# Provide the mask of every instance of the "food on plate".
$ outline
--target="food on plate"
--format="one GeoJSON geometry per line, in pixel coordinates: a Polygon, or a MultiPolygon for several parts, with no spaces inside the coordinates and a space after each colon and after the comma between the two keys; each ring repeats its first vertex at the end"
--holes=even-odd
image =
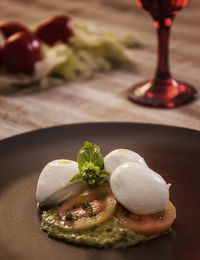
{"type": "MultiPolygon", "coordinates": [[[[50,237],[64,241],[68,243],[93,247],[98,247],[103,248],[107,247],[122,248],[137,245],[138,243],[146,241],[151,238],[140,234],[137,234],[129,229],[120,225],[118,220],[115,216],[110,218],[106,221],[102,223],[91,228],[85,229],[80,230],[80,229],[69,228],[64,225],[58,218],[57,213],[57,208],[52,208],[47,211],[43,211],[41,225],[41,229],[47,232],[50,237]]],[[[72,218],[72,222],[76,222],[72,218]]]]}
{"type": "Polygon", "coordinates": [[[158,174],[145,165],[140,164],[136,162],[126,162],[121,165],[113,172],[111,176],[110,183],[112,191],[118,202],[122,205],[127,209],[136,214],[140,214],[145,215],[153,214],[159,212],[164,209],[167,204],[169,200],[169,189],[170,185],[166,183],[162,177],[158,174]]]}
{"type": "Polygon", "coordinates": [[[116,217],[118,218],[120,224],[125,227],[135,232],[149,237],[150,236],[158,235],[168,231],[171,227],[176,217],[176,210],[173,204],[169,201],[166,206],[163,210],[154,214],[146,215],[141,215],[135,214],[123,207],[119,206],[116,213],[116,217]]]}
{"type": "Polygon", "coordinates": [[[33,72],[35,63],[40,60],[42,59],[42,52],[40,43],[38,39],[33,35],[28,32],[18,32],[9,37],[6,42],[2,49],[2,62],[5,67],[9,72],[16,73],[29,73],[33,72]]]}
{"type": "Polygon", "coordinates": [[[123,163],[128,162],[136,162],[146,165],[146,163],[142,157],[138,154],[130,150],[126,149],[116,149],[112,151],[105,156],[104,161],[105,168],[108,172],[113,173],[113,171],[123,163]]]}
{"type": "Polygon", "coordinates": [[[91,143],[87,142],[85,142],[85,144],[80,150],[78,153],[77,158],[78,165],[79,171],[71,180],[73,182],[77,181],[79,182],[81,181],[85,183],[86,187],[91,188],[97,187],[99,185],[103,184],[105,181],[105,177],[109,175],[109,171],[108,173],[104,168],[104,161],[103,156],[100,152],[100,148],[96,145],[92,145],[91,143]]]}
{"type": "Polygon", "coordinates": [[[170,184],[167,184],[161,176],[149,168],[142,157],[132,151],[125,149],[119,149],[112,151],[104,158],[97,145],[93,145],[89,142],[85,142],[85,144],[78,153],[77,158],[77,162],[69,160],[56,160],[47,164],[42,171],[38,181],[36,198],[42,211],[41,229],[47,232],[51,237],[76,244],[98,247],[113,247],[120,248],[133,246],[141,242],[149,240],[164,234],[169,231],[176,217],[176,210],[173,204],[169,200],[169,190],[170,184]],[[114,168],[110,173],[104,164],[109,155],[115,154],[120,155],[124,152],[129,153],[131,159],[136,158],[136,160],[129,161],[129,156],[125,158],[118,156],[115,160],[114,168]]]}
{"type": "Polygon", "coordinates": [[[40,54],[38,59],[38,54],[31,55],[31,62],[30,59],[30,54],[27,50],[27,44],[20,45],[20,50],[17,54],[12,51],[13,59],[7,53],[1,63],[0,74],[0,92],[4,92],[10,93],[22,91],[30,91],[34,88],[42,88],[49,87],[61,84],[66,81],[80,79],[85,79],[93,76],[96,71],[108,71],[116,67],[129,66],[133,66],[134,62],[133,56],[130,48],[138,46],[138,42],[133,34],[129,35],[121,36],[100,29],[92,23],[88,21],[73,19],[63,14],[50,17],[46,20],[34,28],[30,29],[25,26],[18,23],[8,21],[2,23],[2,30],[0,34],[0,48],[3,49],[14,39],[20,36],[16,33],[23,32],[25,36],[29,34],[33,38],[40,44],[40,54]],[[24,65],[27,63],[27,56],[28,54],[28,63],[27,70],[24,65]],[[15,64],[15,59],[19,62],[15,64]],[[27,51],[28,53],[24,56],[27,51]]]}
{"type": "Polygon", "coordinates": [[[2,33],[5,38],[9,38],[12,35],[18,32],[30,32],[28,28],[24,25],[20,23],[11,21],[3,21],[5,22],[0,22],[0,33],[2,33]]]}
{"type": "Polygon", "coordinates": [[[66,43],[69,41],[70,37],[74,36],[73,35],[73,31],[71,18],[69,16],[65,15],[57,15],[53,17],[51,17],[49,18],[39,24],[35,32],[35,33],[39,39],[40,39],[44,42],[50,45],[52,45],[59,41],[66,43]]]}
{"type": "Polygon", "coordinates": [[[58,218],[62,221],[64,221],[66,227],[71,227],[77,230],[87,229],[98,225],[104,222],[113,216],[114,212],[115,212],[117,203],[115,199],[108,186],[104,185],[97,187],[93,190],[87,190],[82,193],[71,200],[64,203],[61,206],[58,210],[58,218]],[[76,221],[70,221],[74,219],[76,221]]]}
{"type": "Polygon", "coordinates": [[[53,205],[58,204],[75,196],[79,194],[83,191],[84,187],[83,183],[74,183],[70,182],[71,178],[78,172],[78,166],[77,162],[70,160],[61,159],[59,160],[55,160],[47,164],[42,171],[39,178],[37,187],[36,196],[37,201],[42,205],[53,205]]]}

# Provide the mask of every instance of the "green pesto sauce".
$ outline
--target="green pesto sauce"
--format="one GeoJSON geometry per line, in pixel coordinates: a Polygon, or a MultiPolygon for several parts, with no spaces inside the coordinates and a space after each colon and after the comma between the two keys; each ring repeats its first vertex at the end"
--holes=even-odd
{"type": "Polygon", "coordinates": [[[53,208],[47,211],[43,211],[42,216],[41,225],[41,229],[47,232],[49,236],[57,239],[76,244],[81,245],[97,247],[106,247],[123,248],[127,247],[134,246],[139,243],[153,238],[154,237],[146,237],[142,235],[136,234],[132,231],[121,226],[118,221],[114,216],[107,221],[95,227],[83,230],[77,230],[70,228],[68,228],[61,223],[58,219],[56,215],[57,211],[57,208],[53,208]]]}

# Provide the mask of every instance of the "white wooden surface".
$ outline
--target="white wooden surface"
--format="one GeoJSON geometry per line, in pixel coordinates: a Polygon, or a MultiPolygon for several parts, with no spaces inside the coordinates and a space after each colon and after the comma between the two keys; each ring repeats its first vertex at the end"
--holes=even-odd
{"type": "MultiPolygon", "coordinates": [[[[86,81],[79,81],[65,84],[59,87],[49,89],[35,93],[24,95],[16,95],[8,96],[0,95],[0,139],[35,129],[63,124],[100,121],[119,121],[152,123],[185,127],[200,130],[200,101],[198,100],[190,104],[170,110],[164,109],[155,109],[143,107],[130,102],[126,97],[126,92],[130,86],[141,80],[152,77],[156,66],[156,36],[151,18],[145,11],[138,8],[134,0],[112,0],[108,1],[104,0],[47,0],[0,0],[0,20],[15,20],[31,25],[37,24],[42,19],[48,16],[58,13],[66,12],[75,17],[86,18],[94,21],[98,26],[121,34],[122,33],[133,31],[137,34],[142,44],[142,48],[133,49],[135,56],[137,70],[116,70],[109,73],[98,73],[93,78],[86,81]]],[[[176,78],[183,80],[192,84],[200,91],[200,35],[199,31],[200,21],[200,2],[193,0],[188,7],[177,16],[172,29],[171,42],[171,69],[176,78]]]]}

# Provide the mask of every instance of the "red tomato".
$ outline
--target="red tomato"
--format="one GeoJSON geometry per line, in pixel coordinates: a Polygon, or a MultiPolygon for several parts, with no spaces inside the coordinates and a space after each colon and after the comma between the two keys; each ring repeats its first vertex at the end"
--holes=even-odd
{"type": "Polygon", "coordinates": [[[168,203],[165,209],[161,212],[155,214],[149,215],[137,215],[132,213],[121,206],[118,207],[116,214],[116,216],[119,220],[120,224],[132,230],[136,233],[142,234],[148,236],[158,235],[169,230],[173,223],[176,217],[176,210],[174,206],[171,202],[168,202],[168,203]]]}
{"type": "Polygon", "coordinates": [[[7,38],[16,33],[16,32],[20,32],[24,31],[25,32],[29,32],[28,28],[27,28],[23,25],[17,22],[7,21],[5,21],[0,23],[0,30],[3,34],[5,37],[6,38],[7,38]]]}
{"type": "Polygon", "coordinates": [[[2,51],[2,56],[3,64],[7,70],[13,73],[29,73],[33,72],[35,62],[41,59],[42,57],[41,46],[39,40],[33,35],[27,32],[18,32],[9,37],[2,51]]]}
{"type": "Polygon", "coordinates": [[[51,45],[58,41],[67,42],[68,42],[69,38],[73,35],[72,24],[71,20],[68,16],[64,15],[58,15],[49,18],[41,23],[39,25],[35,33],[39,39],[50,45],[51,45]]]}

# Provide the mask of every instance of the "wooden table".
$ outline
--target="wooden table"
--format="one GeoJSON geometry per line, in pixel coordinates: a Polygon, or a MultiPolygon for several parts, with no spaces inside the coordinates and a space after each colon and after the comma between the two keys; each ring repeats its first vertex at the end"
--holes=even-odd
{"type": "MultiPolygon", "coordinates": [[[[174,109],[155,109],[139,106],[127,100],[126,96],[126,92],[131,85],[143,79],[152,77],[155,69],[156,61],[156,46],[157,48],[156,36],[150,16],[137,6],[134,0],[40,0],[0,0],[0,20],[14,20],[27,23],[29,26],[38,23],[44,18],[51,15],[62,12],[66,12],[75,17],[86,18],[95,21],[98,26],[104,28],[111,30],[119,34],[133,31],[138,35],[143,47],[133,50],[135,57],[137,69],[129,71],[121,70],[116,70],[106,74],[100,73],[87,81],[67,83],[62,86],[35,93],[24,95],[16,95],[8,96],[0,95],[0,139],[35,129],[63,124],[99,121],[113,121],[142,122],[178,126],[200,130],[200,100],[184,106],[174,109]]],[[[200,21],[200,0],[192,0],[190,5],[177,16],[172,30],[171,45],[171,69],[175,78],[179,78],[192,84],[200,91],[200,35],[199,31],[200,21]]]]}

